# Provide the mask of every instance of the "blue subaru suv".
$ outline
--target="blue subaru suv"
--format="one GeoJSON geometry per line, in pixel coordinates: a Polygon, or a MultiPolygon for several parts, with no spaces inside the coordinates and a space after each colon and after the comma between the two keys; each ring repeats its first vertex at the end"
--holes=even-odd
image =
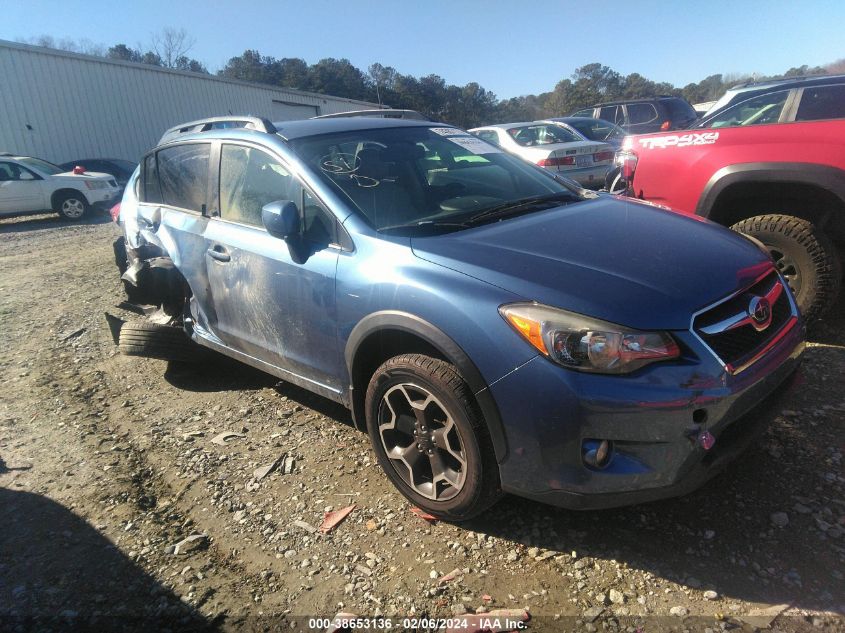
{"type": "Polygon", "coordinates": [[[734,232],[642,202],[587,191],[444,123],[381,116],[323,118],[276,123],[248,117],[191,122],[170,130],[144,158],[123,199],[119,218],[125,234],[116,247],[125,285],[141,301],[160,305],[157,322],[169,321],[169,331],[345,405],[369,435],[380,465],[399,491],[418,507],[444,519],[463,520],[480,513],[506,492],[569,508],[611,507],[682,494],[700,485],[746,445],[799,366],[804,330],[794,299],[763,247],[734,232]]]}

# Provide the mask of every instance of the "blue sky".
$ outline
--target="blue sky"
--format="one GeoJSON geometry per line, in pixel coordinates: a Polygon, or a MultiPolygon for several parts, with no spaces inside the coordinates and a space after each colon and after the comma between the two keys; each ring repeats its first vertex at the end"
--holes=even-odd
{"type": "Polygon", "coordinates": [[[152,34],[166,27],[186,28],[198,41],[190,54],[214,71],[249,47],[275,57],[301,57],[311,64],[324,57],[344,57],[363,70],[374,61],[395,67],[399,72],[418,76],[435,73],[458,85],[476,81],[502,98],[550,90],[577,67],[597,60],[622,73],[638,72],[649,78],[681,86],[715,73],[776,73],[801,64],[817,65],[845,58],[845,2],[838,0],[696,1],[606,0],[602,2],[471,0],[354,0],[350,2],[243,0],[237,2],[166,0],[85,0],[1,0],[0,39],[13,40],[46,34],[110,45],[118,42],[148,47],[152,34]]]}

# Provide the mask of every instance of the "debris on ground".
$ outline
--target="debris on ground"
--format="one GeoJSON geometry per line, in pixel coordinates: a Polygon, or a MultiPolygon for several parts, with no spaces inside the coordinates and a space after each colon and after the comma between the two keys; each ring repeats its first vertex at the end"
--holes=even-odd
{"type": "Polygon", "coordinates": [[[283,462],[286,457],[285,453],[269,464],[258,468],[253,472],[253,476],[257,481],[261,481],[268,475],[278,468],[283,462]]]}
{"type": "Polygon", "coordinates": [[[411,507],[411,512],[416,516],[430,523],[436,523],[438,519],[434,516],[430,514],[415,506],[411,507]]]}
{"type": "Polygon", "coordinates": [[[450,582],[460,575],[462,573],[459,568],[455,568],[455,569],[437,579],[437,584],[442,585],[450,582]]]}
{"type": "Polygon", "coordinates": [[[319,528],[319,531],[324,534],[328,534],[354,510],[356,506],[354,504],[335,511],[325,513],[324,518],[319,528]]]}
{"type": "Polygon", "coordinates": [[[85,326],[63,334],[62,333],[60,341],[64,342],[77,337],[84,333],[86,330],[85,326]]]}
{"type": "Polygon", "coordinates": [[[218,445],[225,446],[228,440],[236,438],[242,438],[246,436],[240,433],[232,432],[223,432],[212,438],[210,442],[218,445]]]}

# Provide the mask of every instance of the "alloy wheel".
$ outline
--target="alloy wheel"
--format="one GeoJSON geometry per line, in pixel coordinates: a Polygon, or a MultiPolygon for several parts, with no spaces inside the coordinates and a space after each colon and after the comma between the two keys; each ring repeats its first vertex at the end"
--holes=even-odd
{"type": "Polygon", "coordinates": [[[770,249],[771,255],[779,272],[786,280],[793,294],[797,296],[801,289],[802,279],[800,269],[789,255],[777,250],[770,249]]]}
{"type": "Polygon", "coordinates": [[[63,201],[61,208],[62,214],[71,219],[79,219],[84,213],[85,208],[83,203],[79,199],[73,198],[69,198],[63,201]]]}
{"type": "Polygon", "coordinates": [[[392,386],[384,395],[379,405],[378,418],[378,432],[386,454],[396,472],[413,491],[426,498],[437,501],[444,501],[454,498],[463,488],[466,476],[466,454],[456,425],[447,408],[430,391],[416,384],[404,383],[392,386]]]}

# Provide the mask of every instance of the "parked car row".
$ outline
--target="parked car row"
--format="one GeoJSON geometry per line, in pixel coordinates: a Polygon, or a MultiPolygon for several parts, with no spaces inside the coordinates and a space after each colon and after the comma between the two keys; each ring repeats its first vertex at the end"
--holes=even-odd
{"type": "Polygon", "coordinates": [[[69,170],[37,158],[2,153],[0,157],[0,215],[47,211],[54,211],[67,220],[80,220],[90,208],[109,208],[119,197],[123,190],[113,176],[107,173],[69,170]]]}
{"type": "Polygon", "coordinates": [[[605,145],[577,138],[556,122],[532,122],[474,130],[496,133],[494,144],[445,124],[407,118],[331,117],[275,123],[255,118],[248,128],[214,129],[215,119],[174,127],[144,157],[119,207],[123,237],[114,245],[123,279],[161,309],[155,327],[129,327],[123,350],[162,357],[174,345],[184,355],[184,337],[345,405],[368,434],[383,472],[413,504],[438,517],[460,521],[478,514],[507,492],[570,508],[608,507],[683,494],[710,478],[747,445],[795,374],[803,349],[803,326],[792,293],[764,248],[740,234],[641,202],[590,192],[537,166],[540,161],[570,156],[604,164],[605,145]],[[524,151],[534,165],[510,154],[524,151]]]}
{"type": "Polygon", "coordinates": [[[490,143],[541,167],[559,172],[586,187],[598,188],[604,185],[605,178],[613,163],[615,148],[609,143],[590,140],[570,126],[554,121],[539,121],[494,125],[470,129],[470,133],[490,143]]]}

